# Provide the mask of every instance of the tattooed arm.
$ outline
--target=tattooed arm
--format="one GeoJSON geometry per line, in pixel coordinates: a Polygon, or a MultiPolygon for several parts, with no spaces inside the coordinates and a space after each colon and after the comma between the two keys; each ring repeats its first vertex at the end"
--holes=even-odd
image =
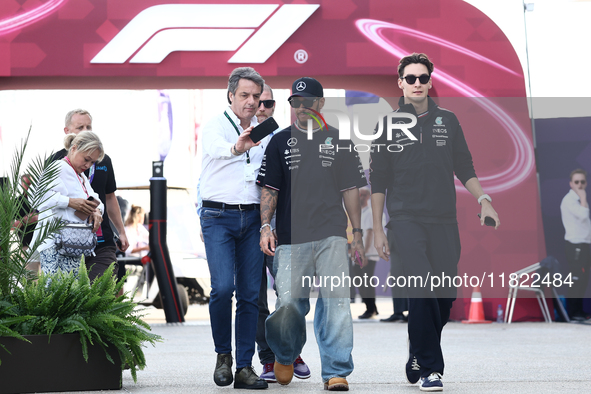
{"type": "Polygon", "coordinates": [[[260,246],[262,251],[269,256],[274,256],[276,242],[276,238],[270,226],[271,220],[276,209],[279,191],[270,188],[266,186],[262,188],[261,197],[261,224],[262,226],[260,238],[260,246]]]}
{"type": "MultiPolygon", "coordinates": [[[[361,209],[359,195],[359,190],[356,188],[343,191],[343,198],[346,211],[352,224],[353,228],[360,228],[361,224],[361,209]]],[[[351,244],[351,258],[353,262],[357,263],[355,257],[355,252],[358,251],[361,261],[360,267],[363,267],[363,262],[366,260],[362,236],[360,232],[353,233],[354,238],[351,244]]]]}

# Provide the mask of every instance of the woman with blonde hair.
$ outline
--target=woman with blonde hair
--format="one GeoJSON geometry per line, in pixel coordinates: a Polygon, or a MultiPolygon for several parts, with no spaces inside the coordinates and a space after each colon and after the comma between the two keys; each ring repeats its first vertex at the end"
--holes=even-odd
{"type": "MultiPolygon", "coordinates": [[[[64,145],[68,152],[66,157],[58,161],[59,176],[45,195],[39,209],[40,213],[39,218],[40,223],[51,217],[56,217],[66,222],[83,223],[87,221],[93,224],[94,234],[100,227],[104,210],[104,205],[92,188],[89,181],[84,172],[97,162],[101,161],[104,156],[104,149],[98,136],[90,131],[84,131],[78,134],[68,134],[64,139],[64,145]]],[[[74,257],[60,254],[54,237],[48,237],[39,247],[41,266],[42,271],[47,274],[57,272],[58,270],[77,273],[81,262],[81,256],[74,257]]],[[[34,235],[33,243],[43,227],[38,225],[34,235]]]]}
{"type": "Polygon", "coordinates": [[[133,205],[125,222],[125,231],[127,235],[129,243],[129,247],[125,254],[130,256],[141,257],[145,256],[149,250],[149,232],[144,226],[144,220],[145,210],[140,206],[133,205]]]}

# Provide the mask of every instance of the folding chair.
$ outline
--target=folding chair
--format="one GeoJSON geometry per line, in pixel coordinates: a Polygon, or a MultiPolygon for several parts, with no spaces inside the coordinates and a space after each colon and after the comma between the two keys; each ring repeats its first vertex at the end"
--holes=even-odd
{"type": "Polygon", "coordinates": [[[538,271],[541,267],[540,263],[535,263],[516,272],[518,284],[517,286],[511,286],[511,282],[509,282],[509,294],[507,298],[507,304],[505,316],[505,323],[510,324],[513,319],[513,311],[515,308],[515,301],[517,298],[517,291],[520,290],[533,291],[536,295],[543,316],[546,323],[552,323],[552,319],[546,301],[546,297],[544,294],[544,290],[538,287],[525,287],[519,286],[519,282],[521,279],[521,274],[527,274],[538,271]]]}
{"type": "MultiPolygon", "coordinates": [[[[511,323],[518,291],[518,290],[533,291],[535,294],[542,312],[545,322],[552,323],[552,316],[548,308],[543,287],[536,287],[512,286],[510,285],[504,321],[509,324],[511,323]]],[[[514,273],[517,275],[518,285],[521,280],[520,275],[536,272],[540,273],[540,277],[544,277],[546,273],[554,274],[559,268],[559,263],[553,256],[548,256],[542,261],[524,268],[514,273]]],[[[570,321],[566,312],[559,298],[559,296],[554,286],[550,286],[558,312],[566,322],[570,321]]]]}

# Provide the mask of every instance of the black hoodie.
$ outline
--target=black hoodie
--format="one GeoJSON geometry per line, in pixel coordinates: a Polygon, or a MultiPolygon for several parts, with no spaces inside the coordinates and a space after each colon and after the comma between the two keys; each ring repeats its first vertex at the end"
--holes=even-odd
{"type": "MultiPolygon", "coordinates": [[[[370,182],[373,193],[387,193],[386,206],[391,220],[413,220],[425,223],[457,223],[456,212],[456,195],[454,181],[454,173],[464,185],[469,179],[476,177],[471,156],[460,124],[454,113],[439,106],[428,96],[428,114],[418,120],[417,125],[409,130],[418,140],[413,141],[400,131],[394,129],[391,141],[387,140],[386,117],[383,121],[383,134],[373,142],[370,166],[370,182]],[[402,145],[402,151],[396,144],[402,145]],[[391,146],[389,152],[386,146],[391,146]]],[[[405,104],[402,96],[399,101],[400,108],[394,112],[416,114],[413,104],[405,104]]]]}

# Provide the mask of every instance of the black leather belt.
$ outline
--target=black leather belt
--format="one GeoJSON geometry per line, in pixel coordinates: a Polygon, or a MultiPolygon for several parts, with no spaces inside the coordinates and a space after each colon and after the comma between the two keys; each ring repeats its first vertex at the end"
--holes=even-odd
{"type": "Polygon", "coordinates": [[[225,210],[239,210],[243,211],[250,210],[260,210],[260,204],[227,204],[219,202],[211,201],[203,201],[201,205],[205,208],[215,208],[225,210]]]}

